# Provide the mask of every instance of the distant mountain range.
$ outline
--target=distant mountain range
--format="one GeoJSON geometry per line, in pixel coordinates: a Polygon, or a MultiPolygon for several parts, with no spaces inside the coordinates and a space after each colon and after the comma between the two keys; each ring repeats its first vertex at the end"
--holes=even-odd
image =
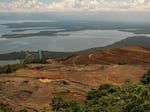
{"type": "MultiPolygon", "coordinates": [[[[84,54],[86,54],[93,53],[99,51],[109,50],[115,48],[119,48],[125,46],[139,46],[147,48],[150,48],[150,37],[142,36],[135,36],[133,37],[129,37],[127,38],[110,45],[103,47],[92,48],[90,49],[74,52],[56,52],[46,51],[42,51],[42,57],[45,58],[64,59],[77,55],[84,54]]],[[[4,54],[0,54],[0,60],[10,60],[21,59],[25,59],[27,53],[23,52],[14,52],[12,53],[4,54]]],[[[38,55],[38,52],[28,52],[32,55],[33,53],[33,58],[36,57],[37,59],[38,55]]]]}

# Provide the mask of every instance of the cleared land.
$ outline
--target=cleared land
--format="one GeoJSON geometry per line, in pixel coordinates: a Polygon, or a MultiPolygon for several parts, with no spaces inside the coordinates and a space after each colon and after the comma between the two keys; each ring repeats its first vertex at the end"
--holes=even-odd
{"type": "Polygon", "coordinates": [[[54,96],[62,96],[66,99],[74,99],[80,101],[78,102],[83,102],[88,91],[94,88],[96,88],[101,84],[105,83],[109,83],[121,86],[123,84],[128,80],[134,83],[138,83],[143,74],[150,69],[150,50],[142,47],[134,46],[124,47],[106,51],[97,52],[85,55],[81,55],[70,58],[64,61],[57,61],[50,59],[48,61],[49,64],[28,64],[28,68],[22,69],[10,74],[0,74],[0,101],[4,101],[9,103],[13,108],[24,108],[28,109],[32,112],[33,111],[37,111],[41,112],[42,107],[50,107],[49,104],[54,96]]]}

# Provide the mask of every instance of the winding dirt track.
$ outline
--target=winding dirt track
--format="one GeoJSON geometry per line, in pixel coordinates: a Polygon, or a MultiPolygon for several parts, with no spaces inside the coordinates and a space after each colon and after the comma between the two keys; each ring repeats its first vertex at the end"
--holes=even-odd
{"type": "Polygon", "coordinates": [[[129,46],[131,47],[127,47],[119,48],[111,50],[98,52],[90,54],[77,56],[73,57],[69,59],[64,62],[66,64],[73,64],[75,65],[84,64],[88,62],[90,62],[87,64],[102,64],[111,65],[120,63],[135,64],[150,64],[150,49],[140,47],[136,46],[129,46]]]}
{"type": "Polygon", "coordinates": [[[94,59],[94,55],[97,53],[92,53],[94,54],[89,54],[88,57],[89,59],[95,61],[99,63],[105,63],[103,64],[114,65],[112,63],[105,61],[96,59],[95,57],[94,59]]]}
{"type": "Polygon", "coordinates": [[[82,102],[85,100],[87,94],[91,89],[96,88],[101,84],[105,83],[109,83],[121,86],[126,80],[130,80],[131,82],[135,83],[139,82],[143,74],[150,69],[150,49],[147,49],[139,47],[130,47],[125,47],[111,50],[107,51],[103,51],[85,55],[76,56],[62,62],[58,62],[54,60],[49,60],[50,64],[32,64],[28,65],[28,69],[19,70],[14,73],[8,74],[0,74],[0,101],[4,101],[9,103],[13,108],[17,109],[22,108],[26,108],[30,110],[30,112],[41,112],[42,107],[50,107],[51,99],[55,96],[61,96],[68,100],[69,99],[73,99],[82,102]],[[126,62],[120,65],[118,63],[120,62],[126,62]]]}

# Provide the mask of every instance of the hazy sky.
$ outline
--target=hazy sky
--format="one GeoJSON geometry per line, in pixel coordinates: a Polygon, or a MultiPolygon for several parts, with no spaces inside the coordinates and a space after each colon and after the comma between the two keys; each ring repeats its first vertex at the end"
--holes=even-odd
{"type": "Polygon", "coordinates": [[[143,11],[145,12],[150,11],[150,0],[0,0],[0,12],[38,12],[65,12],[80,11],[84,11],[88,12],[95,11],[99,12],[102,11],[133,11],[137,12],[139,11],[143,11]]]}
{"type": "MultiPolygon", "coordinates": [[[[40,13],[41,14],[45,13],[48,15],[44,16],[39,16],[42,20],[42,17],[47,17],[51,18],[53,14],[58,14],[57,18],[74,19],[78,19],[87,20],[85,19],[94,20],[98,20],[115,21],[119,21],[136,22],[140,23],[141,22],[150,23],[150,0],[0,0],[0,19],[10,18],[11,15],[7,17],[8,16],[4,17],[5,15],[3,14],[12,14],[14,13],[23,14],[25,13],[29,15],[33,13],[36,14],[40,13]]],[[[15,17],[19,17],[18,15],[15,17]]]]}

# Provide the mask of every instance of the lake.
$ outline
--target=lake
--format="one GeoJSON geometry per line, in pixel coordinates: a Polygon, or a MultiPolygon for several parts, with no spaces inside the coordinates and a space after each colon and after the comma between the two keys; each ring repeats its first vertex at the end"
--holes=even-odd
{"type": "Polygon", "coordinates": [[[20,63],[20,61],[18,60],[3,60],[1,61],[0,62],[0,66],[9,65],[20,63]]]}
{"type": "Polygon", "coordinates": [[[34,51],[40,50],[55,51],[68,51],[66,52],[73,51],[77,51],[90,48],[97,47],[102,47],[111,44],[115,42],[123,39],[127,37],[134,36],[140,36],[138,35],[146,36],[150,36],[150,34],[135,34],[130,32],[126,32],[115,30],[117,29],[106,30],[92,29],[88,30],[70,31],[62,32],[60,31],[65,30],[65,28],[55,27],[41,27],[37,25],[35,26],[37,27],[23,28],[8,28],[8,27],[4,25],[0,25],[0,35],[9,34],[24,34],[37,33],[41,31],[52,31],[50,32],[57,31],[57,32],[58,35],[46,36],[34,36],[19,38],[0,38],[0,54],[5,53],[17,51],[27,51],[25,50],[34,51]],[[12,32],[12,30],[17,30],[14,32],[12,32]],[[22,30],[23,31],[18,31],[18,30],[22,30]]]}

